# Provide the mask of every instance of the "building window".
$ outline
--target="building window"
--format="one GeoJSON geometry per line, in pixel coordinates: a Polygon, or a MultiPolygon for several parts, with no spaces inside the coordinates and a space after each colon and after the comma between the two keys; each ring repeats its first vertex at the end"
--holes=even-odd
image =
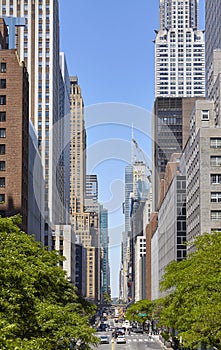
{"type": "Polygon", "coordinates": [[[6,69],[7,67],[5,62],[1,62],[0,68],[0,72],[3,73],[7,72],[6,71],[6,69]]]}
{"type": "Polygon", "coordinates": [[[1,89],[5,89],[6,87],[6,79],[0,79],[0,87],[1,89]]]}
{"type": "Polygon", "coordinates": [[[211,211],[211,219],[212,221],[221,220],[221,211],[211,211]]]}
{"type": "Polygon", "coordinates": [[[221,232],[221,228],[212,228],[211,232],[213,233],[217,232],[221,232]]]}
{"type": "Polygon", "coordinates": [[[3,188],[5,187],[5,177],[0,177],[0,187],[3,188]]]}
{"type": "Polygon", "coordinates": [[[216,203],[221,202],[221,192],[212,192],[211,195],[211,202],[212,202],[216,203]]]}
{"type": "Polygon", "coordinates": [[[0,155],[5,154],[6,147],[5,144],[0,144],[0,154],[2,154],[0,155]]]}
{"type": "Polygon", "coordinates": [[[5,138],[6,136],[6,129],[4,128],[0,128],[0,138],[5,138]]]}
{"type": "Polygon", "coordinates": [[[5,194],[0,194],[0,204],[4,203],[5,201],[5,194]]]}
{"type": "Polygon", "coordinates": [[[0,171],[5,171],[5,161],[0,161],[0,171]]]}
{"type": "Polygon", "coordinates": [[[210,147],[213,148],[221,148],[221,138],[210,138],[210,147]]]}
{"type": "Polygon", "coordinates": [[[211,174],[211,184],[221,184],[221,174],[211,174]]]}
{"type": "Polygon", "coordinates": [[[205,120],[203,121],[207,120],[208,122],[209,118],[209,110],[202,110],[201,113],[201,120],[205,120]]]}
{"type": "Polygon", "coordinates": [[[221,166],[221,156],[211,156],[210,159],[210,165],[213,166],[221,166]]]}
{"type": "Polygon", "coordinates": [[[6,120],[6,112],[5,111],[1,111],[0,114],[0,122],[5,122],[6,120]]]}
{"type": "Polygon", "coordinates": [[[6,95],[0,95],[0,105],[6,105],[6,95]]]}

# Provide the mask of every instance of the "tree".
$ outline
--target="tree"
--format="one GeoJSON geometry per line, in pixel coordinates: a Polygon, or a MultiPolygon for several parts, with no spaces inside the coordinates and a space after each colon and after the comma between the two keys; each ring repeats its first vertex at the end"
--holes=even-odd
{"type": "Polygon", "coordinates": [[[103,295],[103,302],[106,304],[111,304],[111,299],[110,295],[106,292],[104,292],[103,295]]]}
{"type": "Polygon", "coordinates": [[[161,314],[161,323],[178,330],[185,347],[196,347],[202,343],[221,349],[221,254],[221,233],[216,232],[212,234],[205,234],[196,238],[194,242],[194,252],[188,255],[188,258],[179,262],[173,262],[167,266],[161,286],[162,291],[169,293],[164,299],[164,307],[161,314]]]}
{"type": "Polygon", "coordinates": [[[132,322],[134,321],[140,323],[144,325],[147,320],[152,320],[152,316],[153,306],[152,301],[148,300],[142,300],[130,305],[126,312],[125,318],[132,322]]]}
{"type": "Polygon", "coordinates": [[[20,230],[18,226],[19,222],[19,217],[13,217],[9,218],[0,218],[0,349],[29,350],[34,350],[69,349],[71,341],[75,345],[75,349],[80,349],[82,345],[86,349],[90,349],[89,345],[96,343],[97,338],[93,335],[93,331],[89,324],[89,318],[95,310],[93,306],[81,300],[77,295],[74,287],[67,279],[64,271],[58,266],[63,259],[58,252],[52,251],[50,252],[39,244],[30,236],[20,230]]]}

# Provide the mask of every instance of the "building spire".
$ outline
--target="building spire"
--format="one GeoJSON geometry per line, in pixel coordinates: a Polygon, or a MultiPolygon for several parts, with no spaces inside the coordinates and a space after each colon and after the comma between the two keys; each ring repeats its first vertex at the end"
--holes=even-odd
{"type": "Polygon", "coordinates": [[[135,160],[134,157],[135,159],[134,145],[134,141],[133,143],[134,137],[134,127],[132,122],[131,131],[131,164],[132,166],[135,160]]]}

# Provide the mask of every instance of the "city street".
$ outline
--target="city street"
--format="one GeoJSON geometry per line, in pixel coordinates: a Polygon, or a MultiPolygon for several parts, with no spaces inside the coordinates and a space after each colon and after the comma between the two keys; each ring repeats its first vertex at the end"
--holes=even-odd
{"type": "Polygon", "coordinates": [[[154,350],[159,350],[163,349],[163,347],[159,342],[157,338],[157,337],[153,336],[151,340],[147,334],[137,334],[131,333],[131,335],[126,335],[126,344],[116,344],[116,339],[113,345],[111,342],[111,333],[107,332],[106,334],[109,335],[110,339],[110,344],[102,344],[95,348],[93,349],[106,350],[141,350],[145,349],[154,350]]]}

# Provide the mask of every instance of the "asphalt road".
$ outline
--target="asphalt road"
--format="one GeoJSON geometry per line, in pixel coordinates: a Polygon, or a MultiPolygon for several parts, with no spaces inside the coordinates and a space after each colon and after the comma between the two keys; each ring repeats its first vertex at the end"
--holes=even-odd
{"type": "Polygon", "coordinates": [[[110,339],[110,344],[102,344],[95,348],[93,349],[106,350],[161,350],[164,348],[163,347],[158,340],[158,336],[154,336],[150,339],[147,334],[137,334],[131,333],[130,335],[126,335],[126,344],[116,344],[116,339],[113,345],[111,342],[111,333],[107,332],[103,332],[102,334],[109,335],[110,339]]]}

